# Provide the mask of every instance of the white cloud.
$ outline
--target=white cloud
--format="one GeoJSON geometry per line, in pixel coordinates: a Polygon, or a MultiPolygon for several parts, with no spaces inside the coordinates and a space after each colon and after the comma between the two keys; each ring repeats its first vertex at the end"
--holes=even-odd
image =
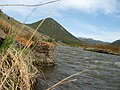
{"type": "MultiPolygon", "coordinates": [[[[62,0],[61,3],[61,4],[58,8],[63,10],[74,9],[88,13],[95,13],[100,11],[104,13],[105,14],[112,14],[117,12],[118,11],[117,8],[119,6],[118,4],[118,0],[62,0]]],[[[1,2],[0,0],[0,4],[7,4],[5,3],[10,4],[14,4],[12,3],[17,4],[37,4],[41,2],[53,1],[51,0],[2,0],[1,2]]],[[[25,13],[29,11],[30,13],[31,9],[24,7],[23,8],[19,7],[15,8],[17,7],[14,7],[10,8],[5,8],[12,11],[13,9],[13,11],[17,11],[18,13],[18,10],[21,14],[25,14],[26,15],[25,13]]],[[[49,8],[53,7],[56,3],[49,5],[42,8],[41,11],[43,11],[43,10],[48,12],[48,8],[49,8]]]]}
{"type": "Polygon", "coordinates": [[[79,10],[90,13],[92,12],[96,12],[100,10],[101,10],[106,14],[115,12],[117,7],[116,4],[117,6],[117,0],[66,0],[62,2],[63,8],[65,8],[63,7],[70,9],[68,8],[73,8],[79,10]]]}
{"type": "MultiPolygon", "coordinates": [[[[62,1],[58,7],[58,3],[56,3],[40,7],[39,6],[33,16],[34,17],[46,16],[49,12],[53,14],[54,13],[56,15],[61,15],[61,10],[76,10],[86,13],[90,14],[89,13],[94,15],[95,14],[99,13],[99,12],[104,14],[107,15],[111,15],[117,17],[119,17],[120,19],[120,15],[117,15],[117,13],[120,13],[120,7],[119,7],[120,5],[119,0],[62,0],[62,1]],[[55,7],[53,11],[50,10],[53,9],[54,6],[55,7]]],[[[80,28],[83,28],[85,30],[90,30],[88,31],[80,31],[80,36],[87,37],[89,37],[101,40],[108,41],[113,41],[119,38],[120,36],[120,32],[117,32],[120,30],[116,30],[116,32],[111,31],[107,31],[105,28],[101,28],[97,26],[93,25],[80,23],[80,28]],[[90,32],[92,33],[89,33],[90,32]]],[[[33,9],[34,8],[20,7],[4,7],[4,11],[9,14],[12,12],[13,16],[16,15],[13,13],[19,13],[20,16],[18,16],[23,18],[22,20],[20,19],[22,21],[25,19],[26,15],[28,15],[33,9]]],[[[37,4],[41,2],[53,1],[51,0],[1,0],[0,3],[1,4],[37,4]]],[[[76,33],[76,36],[78,36],[77,34],[79,33],[76,33]]],[[[19,18],[17,18],[18,19],[19,21],[19,18]]]]}

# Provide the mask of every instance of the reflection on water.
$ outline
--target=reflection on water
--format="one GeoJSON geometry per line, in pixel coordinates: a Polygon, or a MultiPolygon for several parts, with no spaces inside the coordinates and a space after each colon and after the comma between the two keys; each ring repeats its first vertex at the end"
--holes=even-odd
{"type": "Polygon", "coordinates": [[[59,90],[120,90],[120,56],[111,55],[107,54],[96,53],[94,52],[84,51],[84,50],[80,48],[76,48],[72,47],[60,46],[62,47],[56,47],[56,66],[54,67],[42,68],[42,72],[43,71],[38,78],[35,90],[47,90],[45,89],[53,85],[66,77],[81,71],[91,66],[96,65],[97,67],[79,75],[75,76],[68,81],[61,85],[60,85],[54,89],[59,90]]]}

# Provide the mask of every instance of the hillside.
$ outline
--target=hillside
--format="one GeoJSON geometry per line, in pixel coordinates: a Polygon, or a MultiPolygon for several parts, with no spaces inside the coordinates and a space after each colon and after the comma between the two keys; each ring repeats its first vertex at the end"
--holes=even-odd
{"type": "MultiPolygon", "coordinates": [[[[14,35],[16,35],[20,37],[24,38],[28,40],[30,38],[34,31],[34,29],[29,27],[26,25],[21,23],[13,18],[8,16],[9,15],[4,14],[1,10],[0,15],[0,29],[2,29],[5,31],[3,32],[8,33],[11,28],[12,30],[12,34],[14,31],[14,35]],[[5,30],[3,29],[4,28],[5,28],[5,30]]],[[[44,39],[49,39],[50,37],[39,32],[36,32],[33,38],[31,39],[33,40],[37,40],[42,41],[44,39]]]]}
{"type": "MultiPolygon", "coordinates": [[[[51,18],[46,18],[44,22],[40,28],[37,30],[40,32],[53,38],[57,41],[60,41],[67,44],[81,44],[82,42],[70,33],[63,27],[57,22],[53,19],[51,18]]],[[[42,20],[37,22],[30,24],[27,25],[35,29],[42,20]]]]}
{"type": "Polygon", "coordinates": [[[120,40],[117,40],[112,43],[110,44],[116,46],[120,46],[120,40]]]}
{"type": "Polygon", "coordinates": [[[95,40],[91,38],[88,38],[78,37],[78,39],[87,44],[92,45],[107,45],[111,43],[101,41],[99,40],[95,40]]]}

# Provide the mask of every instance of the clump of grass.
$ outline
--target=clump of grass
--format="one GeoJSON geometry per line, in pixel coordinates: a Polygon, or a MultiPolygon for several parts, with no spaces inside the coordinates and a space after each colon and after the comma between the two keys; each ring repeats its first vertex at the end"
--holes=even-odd
{"type": "Polygon", "coordinates": [[[10,46],[11,45],[12,45],[14,41],[12,37],[13,36],[9,36],[5,38],[0,47],[0,52],[5,52],[5,50],[7,50],[10,46]]]}
{"type": "Polygon", "coordinates": [[[32,61],[30,57],[30,55],[25,55],[27,54],[23,53],[22,56],[20,56],[20,52],[18,51],[13,47],[16,47],[12,45],[12,46],[9,47],[4,53],[0,54],[0,61],[1,59],[0,66],[0,90],[30,90],[31,88],[32,82],[33,84],[32,80],[33,82],[33,77],[35,77],[36,72],[37,74],[37,69],[32,65],[32,61]]]}
{"type": "Polygon", "coordinates": [[[7,33],[8,36],[1,42],[0,49],[0,53],[1,51],[0,56],[0,90],[31,90],[33,84],[36,77],[37,72],[37,68],[32,64],[32,60],[33,61],[31,57],[33,55],[29,55],[33,52],[29,53],[25,52],[27,51],[22,52],[22,55],[21,53],[21,49],[17,47],[17,42],[13,42],[15,41],[15,38],[13,36],[14,32],[11,31],[11,29],[6,29],[7,26],[5,26],[6,24],[1,23],[1,20],[0,22],[1,30],[2,30],[6,33],[7,33]],[[8,30],[7,31],[7,32],[4,31],[8,30]]]}

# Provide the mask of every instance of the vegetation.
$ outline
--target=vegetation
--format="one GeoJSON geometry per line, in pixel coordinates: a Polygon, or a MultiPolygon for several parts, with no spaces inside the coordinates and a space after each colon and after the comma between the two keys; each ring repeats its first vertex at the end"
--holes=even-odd
{"type": "Polygon", "coordinates": [[[30,59],[30,55],[28,55],[25,53],[24,52],[21,56],[20,53],[20,52],[15,49],[15,46],[11,46],[7,49],[5,50],[7,51],[1,54],[0,55],[0,61],[1,59],[0,66],[0,90],[30,90],[31,88],[31,86],[35,78],[34,74],[35,75],[37,71],[37,70],[32,64],[31,62],[33,61],[30,59]]]}
{"type": "MultiPolygon", "coordinates": [[[[45,21],[38,30],[40,32],[51,37],[55,39],[55,41],[62,41],[63,43],[70,44],[82,44],[82,42],[78,39],[75,37],[64,28],[58,23],[54,20],[51,18],[46,18],[45,21]]],[[[42,20],[37,22],[36,22],[32,24],[29,24],[27,25],[33,28],[36,29],[39,23],[43,21],[42,20]]]]}
{"type": "Polygon", "coordinates": [[[30,59],[31,54],[27,52],[23,52],[21,55],[21,50],[19,49],[17,49],[16,43],[13,43],[13,37],[9,36],[7,37],[6,37],[0,47],[1,54],[0,55],[0,90],[30,90],[34,80],[35,80],[35,76],[34,76],[37,72],[36,66],[35,68],[32,64],[32,59],[30,59]]]}
{"type": "Polygon", "coordinates": [[[84,46],[85,51],[86,50],[98,52],[103,53],[109,54],[120,55],[120,47],[119,46],[107,45],[94,45],[92,46],[84,46]]]}
{"type": "MultiPolygon", "coordinates": [[[[16,24],[19,22],[16,22],[13,19],[9,21],[10,20],[6,20],[7,18],[7,16],[2,13],[2,15],[0,12],[1,17],[0,18],[0,28],[4,33],[2,34],[5,34],[5,38],[1,37],[0,38],[0,69],[0,90],[31,90],[36,77],[37,72],[37,68],[33,65],[33,59],[31,57],[33,53],[29,49],[24,51],[16,45],[19,43],[16,41],[15,36],[14,36],[16,32],[13,30],[17,30],[16,31],[20,28],[22,24],[16,24]],[[13,25],[12,21],[14,21],[15,22],[13,25]],[[17,25],[18,27],[16,28],[12,28],[15,27],[17,25]]],[[[8,19],[10,19],[9,17],[8,19]]]]}
{"type": "MultiPolygon", "coordinates": [[[[116,41],[112,43],[104,42],[97,40],[95,40],[88,38],[89,39],[85,38],[78,38],[85,43],[84,45],[80,45],[80,47],[82,47],[86,50],[97,52],[102,53],[111,54],[120,55],[120,40],[116,40],[116,41]]],[[[78,46],[79,46],[79,45],[78,44],[78,46]]]]}
{"type": "MultiPolygon", "coordinates": [[[[11,32],[9,33],[14,33],[15,36],[16,34],[20,36],[20,37],[24,37],[25,39],[29,40],[29,39],[34,32],[35,30],[34,29],[27,26],[26,25],[19,22],[11,17],[8,19],[9,16],[5,15],[4,13],[0,13],[0,21],[1,25],[0,23],[0,29],[4,30],[4,32],[8,33],[9,30],[11,32]]],[[[36,32],[36,33],[32,38],[32,40],[37,41],[41,41],[43,39],[47,40],[47,39],[51,38],[47,36],[38,32],[36,32]]]]}
{"type": "Polygon", "coordinates": [[[11,45],[12,45],[14,40],[13,39],[11,36],[9,36],[5,38],[6,39],[2,41],[1,39],[0,43],[1,42],[0,48],[0,52],[5,52],[5,50],[7,50],[10,46],[11,45]]]}
{"type": "MultiPolygon", "coordinates": [[[[36,52],[38,55],[40,54],[35,51],[32,49],[36,47],[35,45],[38,43],[38,44],[43,40],[47,41],[48,42],[54,42],[54,39],[38,32],[37,31],[33,37],[33,32],[34,34],[35,30],[17,21],[10,17],[9,17],[3,13],[0,12],[0,30],[5,38],[1,37],[1,34],[0,37],[0,52],[1,50],[0,57],[0,90],[31,90],[32,88],[32,86],[38,74],[36,73],[38,72],[36,67],[37,66],[33,65],[36,59],[35,60],[34,58],[36,52]],[[33,47],[32,48],[30,47],[31,43],[33,47]]],[[[46,42],[44,42],[43,45],[48,45],[48,49],[50,44],[51,46],[52,44],[50,43],[46,44],[46,42]]],[[[38,49],[41,46],[37,47],[38,49]]],[[[36,58],[37,58],[37,56],[35,57],[36,58]]],[[[38,62],[37,60],[36,62],[38,62]]]]}

